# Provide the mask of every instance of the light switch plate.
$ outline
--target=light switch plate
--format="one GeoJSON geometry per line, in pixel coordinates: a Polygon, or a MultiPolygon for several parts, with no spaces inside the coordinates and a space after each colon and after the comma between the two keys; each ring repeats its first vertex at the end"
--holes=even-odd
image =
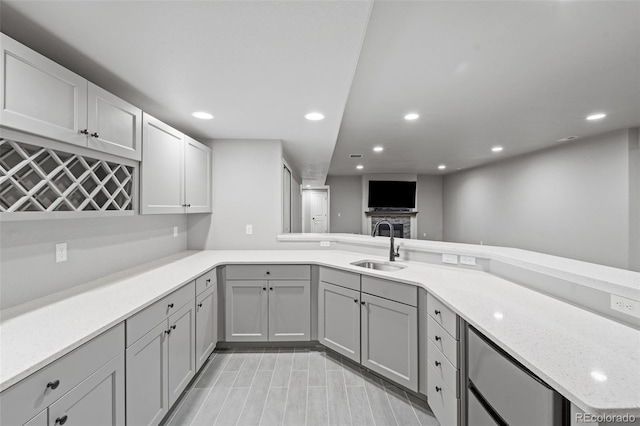
{"type": "Polygon", "coordinates": [[[474,266],[476,265],[476,258],[472,256],[460,256],[460,264],[474,266]]]}
{"type": "Polygon", "coordinates": [[[447,254],[443,253],[442,256],[442,261],[443,263],[454,264],[458,264],[458,255],[451,254],[447,254]]]}
{"type": "Polygon", "coordinates": [[[247,224],[246,227],[246,233],[247,235],[251,235],[253,233],[252,230],[252,226],[251,224],[247,224]]]}
{"type": "Polygon", "coordinates": [[[177,227],[173,227],[173,237],[177,237],[178,235],[178,227],[176,226],[177,227]]]}
{"type": "Polygon", "coordinates": [[[58,243],[55,245],[55,249],[56,263],[58,263],[67,261],[67,243],[58,243]]]}

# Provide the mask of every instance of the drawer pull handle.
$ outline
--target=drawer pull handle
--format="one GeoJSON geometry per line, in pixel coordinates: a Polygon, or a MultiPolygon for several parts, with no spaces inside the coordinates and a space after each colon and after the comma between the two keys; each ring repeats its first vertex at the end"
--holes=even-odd
{"type": "Polygon", "coordinates": [[[168,303],[168,308],[173,308],[174,307],[174,303],[170,303],[169,305],[168,303]]]}
{"type": "Polygon", "coordinates": [[[59,417],[55,420],[55,424],[57,424],[64,425],[66,422],[68,418],[68,416],[66,415],[61,416],[63,417],[59,417]]]}
{"type": "Polygon", "coordinates": [[[199,303],[198,306],[198,307],[202,307],[203,305],[203,303],[199,303]]]}
{"type": "Polygon", "coordinates": [[[211,279],[206,279],[206,283],[210,283],[211,281],[211,279]]]}
{"type": "Polygon", "coordinates": [[[437,386],[435,387],[436,391],[437,392],[441,392],[442,388],[437,386]]]}
{"type": "Polygon", "coordinates": [[[438,341],[442,340],[441,339],[441,337],[439,336],[435,336],[435,340],[438,341]]]}
{"type": "Polygon", "coordinates": [[[433,311],[435,312],[435,315],[439,315],[442,313],[440,312],[442,311],[438,310],[433,311]]]}
{"type": "Polygon", "coordinates": [[[435,366],[438,367],[441,365],[441,362],[437,361],[435,361],[435,366]]]}
{"type": "Polygon", "coordinates": [[[90,136],[94,138],[99,138],[99,134],[96,132],[92,132],[90,136]]]}
{"type": "Polygon", "coordinates": [[[60,383],[60,380],[56,380],[51,382],[50,381],[47,385],[47,388],[49,388],[53,390],[57,389],[60,383]]]}

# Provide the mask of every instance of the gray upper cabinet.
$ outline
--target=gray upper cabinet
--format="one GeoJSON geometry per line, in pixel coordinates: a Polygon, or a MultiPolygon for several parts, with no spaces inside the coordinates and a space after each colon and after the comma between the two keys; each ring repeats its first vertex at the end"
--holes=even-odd
{"type": "Polygon", "coordinates": [[[412,306],[362,293],[363,304],[361,312],[362,365],[373,370],[414,391],[418,391],[418,347],[417,308],[412,306]]]}
{"type": "Polygon", "coordinates": [[[268,341],[268,293],[266,280],[227,280],[225,288],[225,305],[226,319],[225,323],[226,337],[226,341],[235,342],[248,341],[253,342],[268,341]]]}
{"type": "Polygon", "coordinates": [[[269,322],[268,326],[269,332],[269,341],[310,341],[310,284],[308,280],[269,280],[269,322]]]}
{"type": "Polygon", "coordinates": [[[218,312],[217,305],[218,301],[217,292],[217,284],[215,283],[206,290],[197,296],[196,303],[196,371],[202,367],[209,356],[214,350],[218,340],[218,312]]]}
{"type": "Polygon", "coordinates": [[[321,344],[356,362],[360,363],[360,293],[361,292],[320,281],[319,286],[318,311],[318,339],[321,344]]]}
{"type": "Polygon", "coordinates": [[[49,407],[49,426],[57,426],[61,424],[78,425],[112,426],[125,424],[125,395],[124,390],[125,376],[124,352],[120,354],[49,407]]]}
{"type": "Polygon", "coordinates": [[[88,87],[88,147],[97,150],[138,161],[140,161],[142,153],[141,147],[142,135],[142,110],[117,97],[109,92],[89,82],[88,87]]]}
{"type": "Polygon", "coordinates": [[[142,110],[117,97],[49,59],[1,33],[2,55],[1,61],[2,83],[0,90],[0,97],[2,104],[0,125],[52,139],[139,161],[141,157],[141,130],[142,110]]]}
{"type": "Polygon", "coordinates": [[[141,214],[203,213],[212,211],[211,195],[211,149],[147,114],[143,114],[143,151],[141,169],[141,214]]]}

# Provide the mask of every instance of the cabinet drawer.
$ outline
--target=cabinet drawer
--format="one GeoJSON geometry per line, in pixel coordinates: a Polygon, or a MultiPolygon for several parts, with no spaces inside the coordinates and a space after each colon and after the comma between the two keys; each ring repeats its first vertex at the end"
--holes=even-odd
{"type": "Polygon", "coordinates": [[[432,365],[429,364],[427,397],[428,403],[438,421],[441,425],[452,426],[458,425],[459,400],[452,391],[449,390],[444,384],[444,382],[432,365]]]}
{"type": "Polygon", "coordinates": [[[0,424],[7,425],[21,425],[57,400],[124,350],[124,327],[122,323],[90,341],[4,391],[0,395],[0,424]],[[47,388],[47,384],[60,381],[56,389],[47,388]]]}
{"type": "Polygon", "coordinates": [[[215,268],[195,279],[196,295],[200,294],[204,291],[212,287],[216,284],[216,270],[215,268]]]}
{"type": "Polygon", "coordinates": [[[191,282],[148,307],[126,320],[127,342],[127,348],[161,322],[166,319],[173,313],[190,301],[193,303],[195,296],[194,290],[195,284],[191,282]]]}
{"type": "Polygon", "coordinates": [[[310,265],[228,265],[226,268],[226,279],[233,280],[273,279],[288,280],[306,280],[310,279],[310,265]]]}
{"type": "Polygon", "coordinates": [[[457,398],[459,395],[458,378],[459,370],[451,364],[451,363],[444,355],[431,341],[427,341],[427,357],[428,363],[437,373],[439,377],[441,377],[445,384],[457,398]]]}
{"type": "Polygon", "coordinates": [[[319,280],[327,283],[336,285],[354,290],[360,292],[360,274],[342,271],[336,269],[321,267],[319,270],[319,280]]]}
{"type": "Polygon", "coordinates": [[[452,336],[457,340],[459,340],[458,327],[458,317],[454,312],[431,294],[428,292],[427,299],[427,310],[428,314],[452,336]]]}
{"type": "Polygon", "coordinates": [[[458,367],[457,357],[458,347],[458,342],[451,336],[430,316],[428,318],[427,333],[429,341],[439,350],[444,354],[454,367],[458,367]]]}
{"type": "Polygon", "coordinates": [[[417,287],[412,285],[386,280],[362,275],[362,292],[374,295],[391,300],[417,307],[417,287]]]}

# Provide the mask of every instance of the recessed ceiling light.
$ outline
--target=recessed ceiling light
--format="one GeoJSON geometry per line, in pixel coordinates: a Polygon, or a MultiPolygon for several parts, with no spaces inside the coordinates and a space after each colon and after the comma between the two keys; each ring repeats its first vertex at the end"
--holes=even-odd
{"type": "Polygon", "coordinates": [[[324,119],[325,117],[324,115],[318,112],[313,112],[306,114],[305,117],[308,120],[314,121],[318,121],[324,119]]]}
{"type": "Polygon", "coordinates": [[[598,120],[603,118],[606,117],[606,114],[602,113],[596,113],[586,117],[587,120],[598,120]]]}
{"type": "Polygon", "coordinates": [[[206,112],[199,111],[197,112],[193,112],[191,115],[196,118],[205,120],[209,120],[214,118],[215,117],[211,114],[206,112]]]}
{"type": "Polygon", "coordinates": [[[496,146],[491,148],[492,152],[496,152],[495,153],[503,151],[503,147],[501,146],[496,146]]]}
{"type": "Polygon", "coordinates": [[[499,311],[495,311],[493,315],[496,320],[502,320],[504,317],[503,313],[499,311]]]}
{"type": "Polygon", "coordinates": [[[415,113],[410,113],[404,116],[405,121],[406,120],[414,120],[418,118],[419,118],[419,114],[415,113]]]}
{"type": "Polygon", "coordinates": [[[307,183],[306,188],[311,188],[311,186],[312,185],[308,184],[307,183]]]}
{"type": "Polygon", "coordinates": [[[590,374],[593,379],[598,382],[603,382],[607,380],[607,376],[603,372],[595,370],[590,373],[590,374]]]}
{"type": "Polygon", "coordinates": [[[565,142],[573,140],[578,138],[578,136],[570,136],[556,140],[556,142],[565,142]]]}
{"type": "Polygon", "coordinates": [[[373,151],[376,152],[381,152],[385,149],[381,146],[377,146],[373,148],[373,151]]]}
{"type": "Polygon", "coordinates": [[[446,169],[446,165],[442,164],[438,166],[438,169],[442,170],[446,169]]]}
{"type": "Polygon", "coordinates": [[[360,170],[361,168],[362,170],[364,166],[362,165],[357,165],[356,168],[360,170]]]}

